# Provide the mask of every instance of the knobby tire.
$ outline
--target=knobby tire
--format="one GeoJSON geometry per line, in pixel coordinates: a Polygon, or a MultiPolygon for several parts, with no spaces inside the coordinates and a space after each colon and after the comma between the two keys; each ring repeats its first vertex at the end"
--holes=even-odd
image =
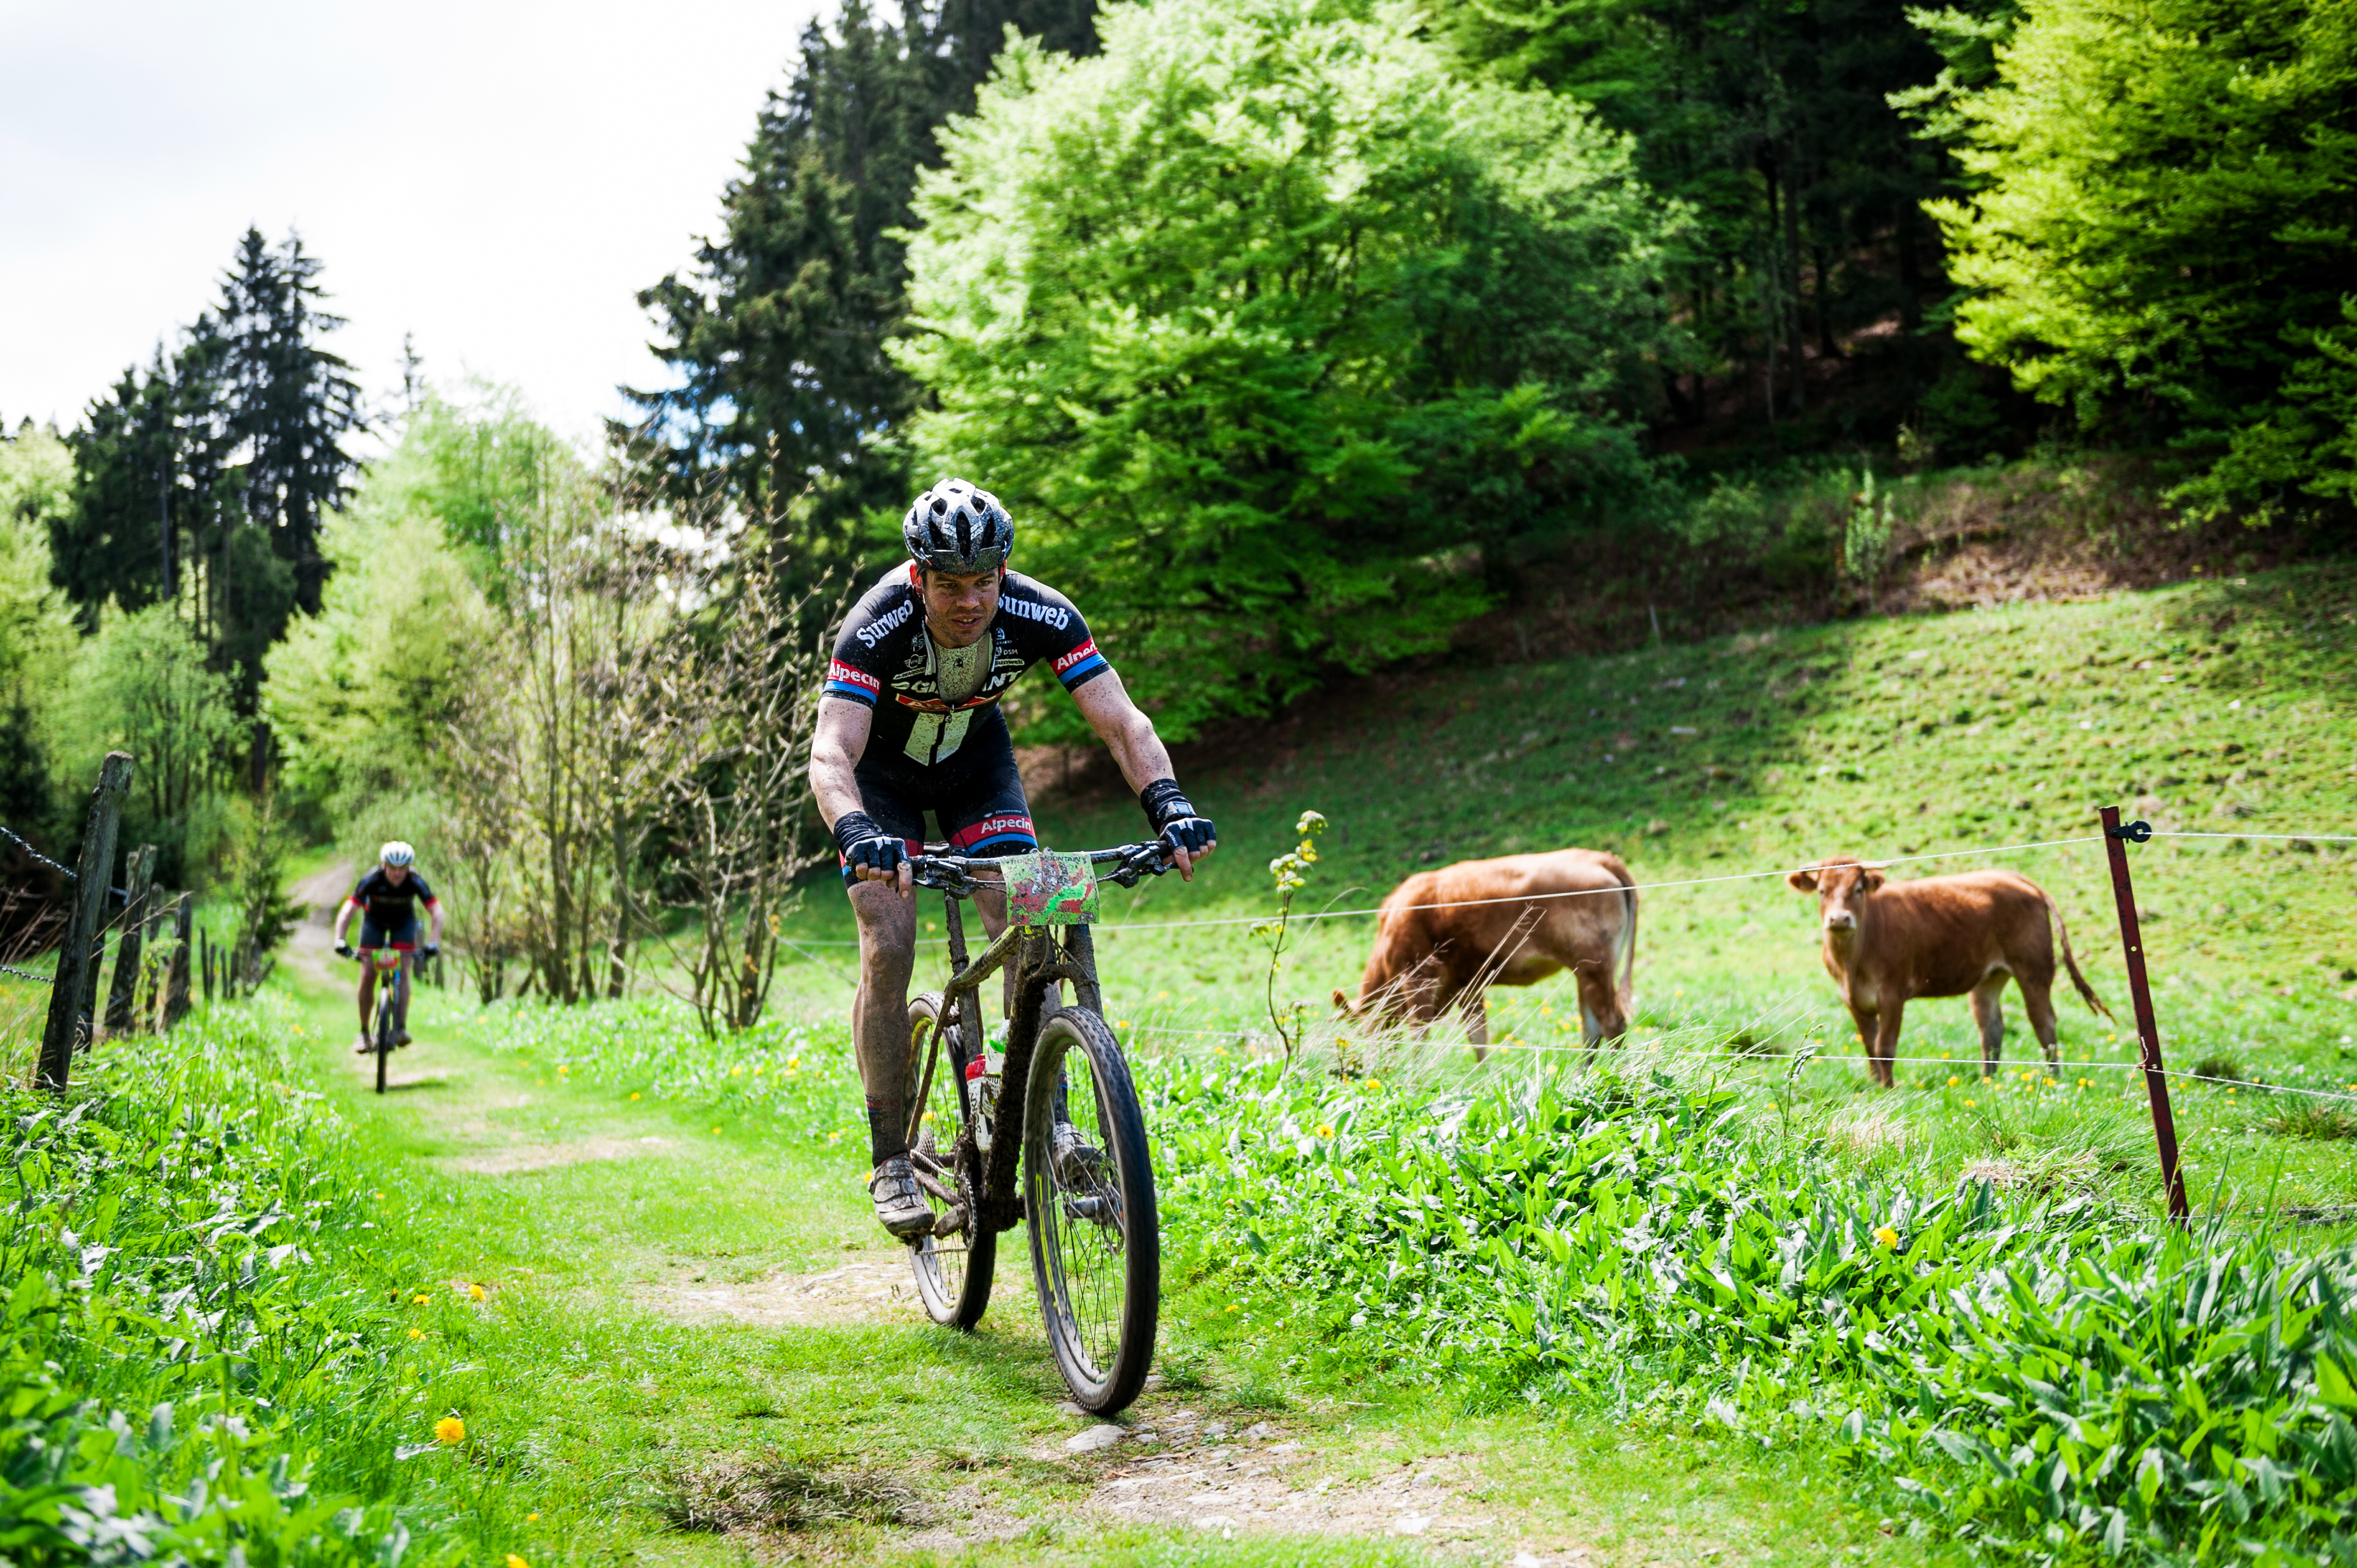
{"type": "Polygon", "coordinates": [[[1152,1360],[1157,1322],[1160,1265],[1158,1214],[1143,1115],[1122,1049],[1101,1016],[1076,1006],[1057,1010],[1043,1020],[1028,1085],[1024,1123],[1024,1193],[1037,1294],[1058,1368],[1080,1406],[1107,1414],[1128,1406],[1142,1390],[1152,1360]]]}

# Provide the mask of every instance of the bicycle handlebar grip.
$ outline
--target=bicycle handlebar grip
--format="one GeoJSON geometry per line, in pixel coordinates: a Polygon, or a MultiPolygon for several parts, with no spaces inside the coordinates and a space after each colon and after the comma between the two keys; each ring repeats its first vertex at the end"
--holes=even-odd
{"type": "Polygon", "coordinates": [[[342,958],[350,959],[357,956],[354,949],[348,943],[339,943],[335,950],[336,955],[342,958]]]}

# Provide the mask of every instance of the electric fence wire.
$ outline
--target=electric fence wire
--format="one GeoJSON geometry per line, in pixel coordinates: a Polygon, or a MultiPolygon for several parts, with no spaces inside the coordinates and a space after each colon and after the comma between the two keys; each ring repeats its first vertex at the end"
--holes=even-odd
{"type": "Polygon", "coordinates": [[[0,972],[42,984],[54,984],[54,977],[35,972],[21,969],[6,964],[0,964],[0,972]]]}
{"type": "MultiPolygon", "coordinates": [[[[1489,1041],[1483,1050],[1599,1057],[1605,1052],[1624,1049],[1641,1064],[1665,1059],[1727,1061],[1786,1071],[1794,1069],[1791,1058],[1780,1064],[1778,1054],[1752,1049],[1706,1050],[1625,1042],[1621,1047],[1543,1044],[1511,1040],[1489,1041]]],[[[2274,1093],[2288,1093],[2357,1103],[2357,1091],[2324,1090],[2164,1068],[2164,1078],[2274,1093]]],[[[2004,1068],[2000,1072],[1977,1075],[1958,1087],[1979,1083],[2002,1085],[2005,1076],[2052,1079],[2051,1074],[2067,1070],[2148,1071],[2139,1061],[2071,1059],[2042,1062],[2032,1068],[2004,1068]]],[[[1237,1040],[1252,1033],[1249,1029],[1181,1030],[1149,1025],[1119,1025],[1124,1034],[1237,1040]]],[[[1470,1048],[1463,1042],[1392,1039],[1361,1042],[1371,1048],[1392,1049],[1407,1048],[1428,1054],[1451,1054],[1470,1048]]],[[[1946,1067],[1957,1077],[1978,1064],[1965,1058],[1902,1056],[1885,1058],[1893,1065],[1946,1067]]],[[[1839,1066],[1864,1065],[1865,1058],[1824,1050],[1797,1059],[1800,1067],[1827,1064],[1839,1066]]]]}
{"type": "MultiPolygon", "coordinates": [[[[1524,904],[1552,899],[1663,890],[1781,877],[1817,867],[1813,864],[1738,874],[1471,900],[1458,900],[1386,908],[1380,907],[1320,912],[1292,917],[1294,924],[1372,915],[1501,904],[1524,904]]],[[[2101,833],[2018,843],[1906,855],[1862,862],[1876,868],[1956,858],[2003,854],[2104,842],[2101,833]]],[[[1098,926],[1099,932],[1110,934],[1131,930],[1165,931],[1266,923],[1276,917],[1262,915],[1182,921],[1135,921],[1098,926]]],[[[2154,831],[2152,837],[2253,840],[2316,843],[2357,843],[2357,835],[2309,833],[2292,834],[2218,833],[2154,831]]],[[[857,940],[805,940],[798,947],[857,947],[857,940]]],[[[920,945],[940,945],[947,938],[920,937],[920,945]]]]}

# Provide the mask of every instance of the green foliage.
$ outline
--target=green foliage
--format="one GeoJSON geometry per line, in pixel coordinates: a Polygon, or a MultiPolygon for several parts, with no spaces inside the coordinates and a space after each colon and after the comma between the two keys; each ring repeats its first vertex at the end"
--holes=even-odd
{"type": "Polygon", "coordinates": [[[223,830],[218,796],[242,755],[250,726],[236,715],[231,681],[210,666],[204,646],[173,605],[157,604],[128,615],[110,608],[97,633],[79,650],[70,683],[58,698],[56,764],[60,788],[74,796],[87,790],[98,759],[113,748],[130,752],[135,762],[124,842],[148,835],[167,853],[167,883],[181,878],[212,853],[223,830]]]}
{"type": "Polygon", "coordinates": [[[2243,505],[2254,521],[2314,510],[2316,496],[2348,496],[2357,467],[2357,371],[2338,335],[2357,262],[2351,201],[2357,199],[2357,11],[2290,0],[2026,0],[2009,40],[1995,47],[1995,81],[1949,96],[1944,112],[1978,189],[1930,208],[1948,236],[1954,277],[1972,293],[1957,310],[1959,338],[2045,400],[2072,408],[2086,427],[2121,436],[2169,435],[2216,464],[2179,497],[2198,512],[2243,505]]]}
{"type": "Polygon", "coordinates": [[[934,397],[913,435],[929,473],[965,472],[997,491],[1023,521],[1022,564],[1078,597],[1168,735],[1291,700],[1328,672],[1432,650],[1508,580],[1524,553],[1648,501],[1651,475],[1627,416],[1668,339],[1653,293],[1674,218],[1632,177],[1628,147],[1565,100],[1456,79],[1404,16],[1281,0],[1229,6],[1115,6],[1100,18],[1104,54],[1077,62],[1017,47],[970,118],[943,132],[948,162],[920,184],[909,293],[920,328],[897,352],[934,397]]]}
{"type": "Polygon", "coordinates": [[[21,832],[39,833],[48,824],[52,803],[39,720],[69,667],[74,638],[71,621],[50,578],[49,528],[71,510],[71,451],[55,434],[26,422],[12,437],[0,432],[0,820],[21,832]]]}
{"type": "Polygon", "coordinates": [[[1746,1134],[1738,1095],[1672,1081],[1547,1070],[1437,1098],[1287,1074],[1275,1065],[1198,1062],[1158,1080],[1157,1138],[1177,1215],[1196,1254],[1317,1320],[1334,1359],[1488,1381],[1534,1398],[1731,1427],[1768,1441],[1824,1437],[1885,1474],[1944,1530],[2015,1555],[2170,1560],[2280,1547],[2341,1553],[2352,1547],[2341,1502],[2356,1484],[2357,1257],[2340,1248],[2310,1260],[2281,1254],[2264,1236],[2152,1234],[2082,1204],[2016,1208],[1973,1182],[1952,1194],[1858,1179],[1746,1134]]]}
{"type": "Polygon", "coordinates": [[[702,497],[716,480],[742,508],[793,539],[793,558],[809,581],[860,558],[863,516],[906,507],[909,489],[905,453],[878,439],[899,429],[920,392],[884,349],[906,317],[906,235],[917,171],[939,157],[932,134],[948,115],[967,110],[1009,27],[1041,38],[1049,48],[1085,52],[1092,44],[1092,0],[952,0],[935,6],[904,4],[897,25],[864,0],[846,0],[831,33],[813,19],[786,91],[770,96],[747,152],[744,174],[723,193],[726,233],[701,247],[689,279],[674,274],[638,296],[671,339],[656,350],[676,374],[673,388],[633,394],[656,441],[643,449],[681,497],[702,497]]]}
{"type": "MultiPolygon", "coordinates": [[[[193,1019],[173,1033],[171,1050],[100,1051],[76,1070],[82,1086],[70,1103],[9,1086],[0,1129],[18,1187],[0,1241],[7,1289],[0,1324],[0,1549],[16,1563],[109,1563],[151,1560],[206,1564],[391,1563],[445,1511],[402,1506],[417,1464],[395,1458],[395,1442],[430,1427],[409,1391],[371,1249],[367,1175],[334,1118],[285,1083],[285,1011],[265,1005],[193,1019]]],[[[407,1563],[443,1561],[440,1552],[412,1552],[407,1563]]]]}
{"type": "MultiPolygon", "coordinates": [[[[1869,0],[1516,0],[1472,5],[1425,0],[1429,29],[1458,60],[1503,81],[1550,89],[1593,106],[1605,124],[1635,138],[1638,168],[1653,188],[1689,205],[1697,217],[1668,272],[1677,311],[1704,353],[1696,365],[1669,364],[1757,386],[1762,371],[1781,387],[1773,404],[1796,414],[1808,407],[1807,385],[1792,375],[1806,347],[1824,370],[1848,351],[1883,352],[1907,375],[1926,347],[1903,335],[1882,345],[1843,348],[1838,339],[1891,317],[1911,330],[1938,282],[1934,241],[1917,203],[1943,188],[1945,169],[1911,139],[1887,96],[1929,82],[1939,62],[1901,7],[1869,0]]],[[[1678,423],[1699,425],[1709,416],[1701,375],[1684,387],[1674,374],[1662,386],[1678,423]]]]}
{"type": "Polygon", "coordinates": [[[317,615],[296,618],[268,658],[264,703],[290,781],[348,814],[367,798],[407,795],[449,740],[449,725],[488,636],[490,607],[483,585],[503,594],[507,562],[548,485],[582,483],[578,466],[554,436],[522,415],[509,394],[493,394],[472,411],[432,398],[404,429],[400,446],[367,472],[351,509],[323,530],[323,555],[334,567],[317,615]]]}
{"type": "MultiPolygon", "coordinates": [[[[591,480],[583,462],[561,438],[532,416],[516,390],[480,381],[470,383],[463,399],[429,392],[404,424],[394,451],[368,468],[352,508],[359,527],[326,542],[325,554],[339,572],[361,568],[372,548],[366,542],[376,532],[415,525],[437,530],[444,543],[465,553],[485,591],[503,603],[514,556],[526,546],[523,536],[562,492],[576,490],[591,480]]],[[[419,549],[425,541],[413,536],[395,545],[373,547],[394,554],[419,549]]],[[[380,609],[392,610],[380,588],[375,597],[380,609]]]]}

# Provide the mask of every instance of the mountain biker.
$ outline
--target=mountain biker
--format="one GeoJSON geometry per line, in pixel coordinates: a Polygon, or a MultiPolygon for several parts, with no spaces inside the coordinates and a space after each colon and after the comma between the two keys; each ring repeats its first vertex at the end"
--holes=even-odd
{"type": "MultiPolygon", "coordinates": [[[[1032,664],[1048,664],[1109,750],[1183,877],[1216,846],[1214,828],[1183,796],[1150,719],[1133,703],[1071,601],[1045,585],[1007,569],[1015,526],[996,499],[954,478],[919,496],[903,521],[909,562],[893,568],[857,602],[838,635],[820,705],[809,773],[814,796],[838,843],[842,873],[861,931],[861,979],[852,1020],[870,1132],[871,1194],[879,1221],[898,1238],[928,1230],[932,1219],[908,1157],[906,1129],[909,1032],[906,996],[913,967],[915,915],[909,857],[921,853],[929,811],[954,853],[975,857],[1027,854],[1039,847],[999,700],[1032,664]]],[[[975,900],[993,938],[1005,927],[1004,892],[990,889],[975,900]]]]}
{"type": "MultiPolygon", "coordinates": [[[[393,840],[382,845],[379,865],[362,877],[339,910],[334,933],[338,956],[356,957],[355,949],[347,943],[347,931],[355,911],[362,914],[359,955],[389,947],[403,954],[397,975],[394,1043],[404,1047],[412,1042],[406,1025],[410,998],[410,971],[416,953],[430,959],[437,953],[446,918],[443,907],[414,866],[414,852],[407,843],[393,840]],[[430,919],[431,932],[428,941],[419,949],[415,905],[422,899],[430,919]]],[[[358,1001],[361,1028],[354,1053],[365,1055],[373,1049],[370,1030],[376,976],[374,963],[362,962],[358,1001]]]]}

